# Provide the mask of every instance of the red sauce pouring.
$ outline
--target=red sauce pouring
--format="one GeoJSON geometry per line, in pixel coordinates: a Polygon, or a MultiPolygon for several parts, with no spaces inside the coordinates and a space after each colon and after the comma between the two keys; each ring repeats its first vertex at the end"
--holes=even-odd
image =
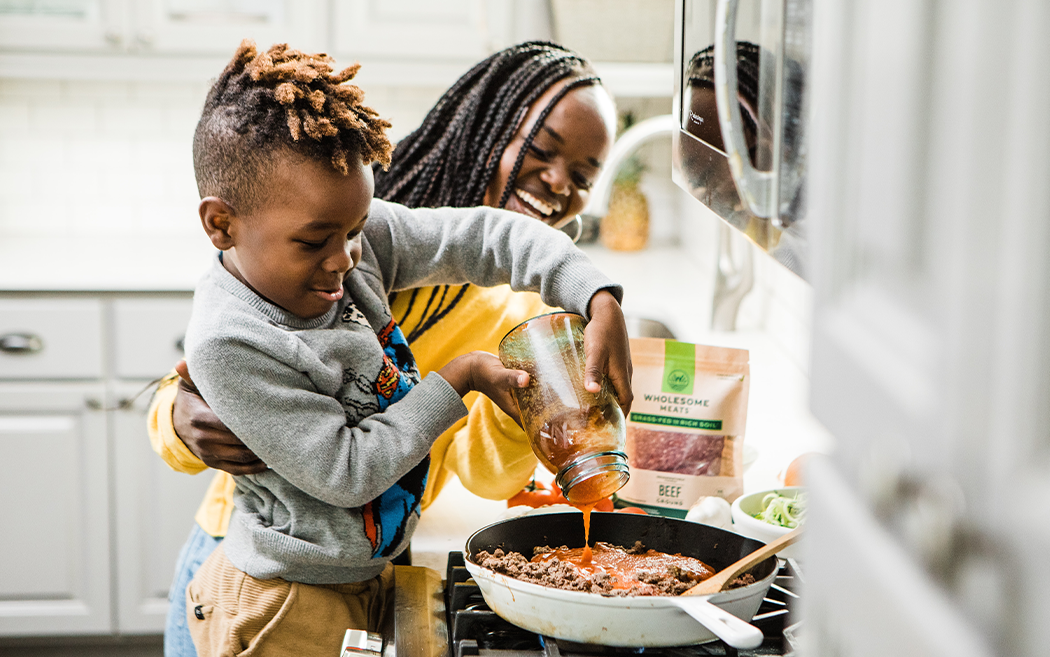
{"type": "Polygon", "coordinates": [[[609,485],[605,477],[593,477],[584,480],[576,485],[570,490],[567,499],[571,505],[579,509],[583,514],[585,534],[585,543],[581,555],[582,561],[580,565],[589,566],[592,560],[592,549],[589,543],[589,533],[591,514],[596,504],[607,495],[606,491],[609,485]]]}

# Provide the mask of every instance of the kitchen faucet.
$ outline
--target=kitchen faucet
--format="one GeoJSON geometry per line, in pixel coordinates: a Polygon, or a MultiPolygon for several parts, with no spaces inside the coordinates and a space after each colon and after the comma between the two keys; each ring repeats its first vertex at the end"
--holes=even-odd
{"type": "MultiPolygon", "coordinates": [[[[737,255],[733,253],[732,232],[724,221],[720,225],[715,287],[712,303],[712,314],[711,327],[716,330],[734,330],[740,303],[754,284],[753,264],[749,248],[738,249],[737,255]]],[[[619,168],[636,150],[649,141],[662,136],[672,136],[679,128],[675,116],[668,114],[645,119],[624,131],[614,144],[598,177],[591,188],[588,202],[581,215],[595,218],[599,220],[607,214],[614,181],[619,168]]]]}
{"type": "Polygon", "coordinates": [[[614,181],[620,167],[642,145],[658,137],[665,136],[671,137],[678,127],[673,115],[667,114],[646,119],[634,125],[622,133],[612,147],[598,177],[591,188],[588,202],[581,215],[601,218],[607,214],[614,181]]]}

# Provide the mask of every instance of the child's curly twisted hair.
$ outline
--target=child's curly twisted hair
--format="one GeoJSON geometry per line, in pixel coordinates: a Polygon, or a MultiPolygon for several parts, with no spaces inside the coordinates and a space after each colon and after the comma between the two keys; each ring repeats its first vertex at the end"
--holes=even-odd
{"type": "Polygon", "coordinates": [[[193,151],[195,172],[201,197],[217,195],[239,211],[250,210],[265,198],[265,174],[272,170],[275,152],[289,151],[312,160],[328,163],[345,176],[351,156],[389,166],[392,147],[385,133],[391,124],[378,116],[376,111],[362,104],[364,93],[359,87],[344,83],[352,79],[361,66],[357,63],[334,74],[333,59],[326,54],[308,54],[279,43],[260,53],[252,40],[244,40],[210,91],[194,136],[193,151]]]}

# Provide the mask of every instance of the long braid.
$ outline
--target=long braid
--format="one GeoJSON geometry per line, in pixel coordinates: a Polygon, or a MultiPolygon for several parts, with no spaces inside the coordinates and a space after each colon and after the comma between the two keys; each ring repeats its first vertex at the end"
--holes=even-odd
{"type": "MultiPolygon", "coordinates": [[[[503,50],[476,65],[446,92],[427,116],[420,127],[396,145],[389,170],[376,173],[376,193],[378,197],[416,207],[456,206],[469,207],[481,204],[504,151],[513,140],[523,118],[533,103],[554,84],[567,78],[574,78],[572,84],[600,84],[586,60],[577,54],[554,44],[543,42],[528,42],[503,50]]],[[[522,150],[527,150],[532,134],[522,150]]],[[[515,181],[513,177],[508,182],[509,189],[515,181]]],[[[543,115],[549,114],[551,103],[543,115]]]]}

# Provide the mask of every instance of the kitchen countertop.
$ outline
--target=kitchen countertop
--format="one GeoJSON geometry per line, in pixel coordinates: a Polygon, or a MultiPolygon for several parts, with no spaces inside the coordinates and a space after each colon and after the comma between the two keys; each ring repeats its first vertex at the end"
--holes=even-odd
{"type": "Polygon", "coordinates": [[[107,291],[130,292],[192,292],[198,280],[208,268],[215,249],[202,231],[199,235],[194,234],[69,237],[49,236],[4,236],[0,241],[0,290],[20,292],[94,292],[107,291]]]}

